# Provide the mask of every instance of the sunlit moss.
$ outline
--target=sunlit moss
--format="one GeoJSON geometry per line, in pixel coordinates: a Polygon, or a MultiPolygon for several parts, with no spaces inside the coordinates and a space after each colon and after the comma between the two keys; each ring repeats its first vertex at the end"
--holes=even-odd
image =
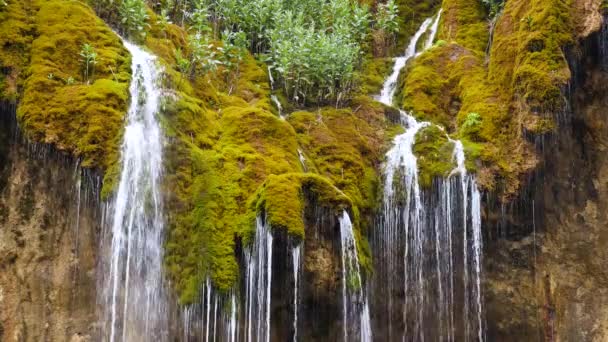
{"type": "MultiPolygon", "coordinates": [[[[68,151],[80,158],[82,166],[109,169],[116,167],[124,114],[128,104],[128,84],[130,80],[130,58],[117,36],[83,3],[72,1],[58,1],[35,1],[24,7],[17,2],[10,2],[6,14],[11,14],[9,20],[1,25],[12,32],[8,38],[11,42],[9,52],[19,56],[29,56],[29,61],[10,60],[2,56],[2,62],[17,70],[21,68],[22,88],[17,115],[25,136],[35,141],[54,145],[58,149],[68,151]],[[84,43],[92,44],[98,55],[90,85],[83,78],[83,63],[79,53],[84,43]],[[24,30],[35,30],[36,35],[33,40],[24,30]],[[14,28],[5,27],[8,23],[14,28]]],[[[105,183],[111,186],[112,182],[109,180],[105,183]]]]}

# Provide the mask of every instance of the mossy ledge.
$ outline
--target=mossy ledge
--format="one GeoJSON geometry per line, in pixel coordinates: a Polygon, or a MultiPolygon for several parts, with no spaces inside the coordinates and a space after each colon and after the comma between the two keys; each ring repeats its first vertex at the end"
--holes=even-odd
{"type": "Polygon", "coordinates": [[[17,99],[18,103],[17,117],[24,135],[32,141],[52,145],[59,150],[68,152],[79,158],[83,167],[107,170],[103,193],[107,194],[113,183],[112,178],[118,163],[118,151],[122,134],[123,120],[128,104],[128,87],[130,80],[130,57],[120,40],[86,4],[76,1],[34,1],[26,2],[11,0],[0,14],[2,20],[0,40],[6,40],[0,53],[0,64],[6,73],[2,98],[17,99]],[[90,77],[86,80],[83,74],[84,64],[80,55],[83,44],[91,44],[97,53],[97,62],[90,77]]]}
{"type": "Polygon", "coordinates": [[[254,196],[249,209],[257,215],[263,214],[272,229],[285,229],[289,235],[301,241],[305,238],[304,210],[305,202],[305,192],[314,194],[316,201],[315,205],[328,208],[337,213],[347,209],[351,209],[356,212],[350,199],[341,191],[332,185],[330,181],[316,174],[293,173],[280,175],[270,175],[254,196]]]}

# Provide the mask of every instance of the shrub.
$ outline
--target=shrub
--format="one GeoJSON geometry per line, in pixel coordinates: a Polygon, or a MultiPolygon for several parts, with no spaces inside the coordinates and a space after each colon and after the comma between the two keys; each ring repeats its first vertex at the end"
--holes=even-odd
{"type": "Polygon", "coordinates": [[[123,0],[119,8],[120,20],[125,33],[133,39],[141,39],[145,38],[145,30],[148,18],[147,7],[143,0],[123,0]]]}

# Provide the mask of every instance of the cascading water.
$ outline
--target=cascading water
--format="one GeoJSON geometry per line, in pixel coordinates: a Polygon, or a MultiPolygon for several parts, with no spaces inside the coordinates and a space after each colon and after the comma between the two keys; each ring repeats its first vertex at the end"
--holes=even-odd
{"type": "MultiPolygon", "coordinates": [[[[386,155],[383,204],[377,235],[372,239],[376,264],[373,287],[378,293],[373,302],[379,325],[385,327],[384,338],[391,340],[425,341],[484,340],[481,286],[481,233],[480,196],[474,177],[466,172],[464,150],[461,142],[449,140],[454,144],[454,162],[456,166],[447,179],[436,180],[431,191],[421,191],[418,182],[417,159],[413,152],[416,133],[431,123],[417,121],[407,113],[401,110],[402,122],[407,131],[394,139],[394,146],[386,155]]],[[[383,104],[392,105],[399,73],[409,60],[417,56],[418,42],[425,33],[430,32],[424,44],[425,49],[432,47],[438,26],[441,12],[433,19],[425,20],[409,44],[404,56],[397,58],[393,72],[386,81],[379,99],[383,104]]]]}
{"type": "Polygon", "coordinates": [[[245,250],[245,259],[247,263],[246,278],[245,319],[245,340],[248,342],[254,341],[258,342],[270,340],[270,314],[271,294],[273,237],[270,228],[261,217],[257,217],[256,222],[256,230],[254,240],[252,246],[245,250]]]}
{"type": "Polygon", "coordinates": [[[339,219],[340,226],[341,244],[342,272],[343,316],[344,341],[354,341],[358,336],[360,341],[367,342],[372,340],[372,335],[368,302],[364,292],[360,271],[356,242],[354,237],[352,224],[348,214],[345,210],[339,219]]]}
{"type": "Polygon", "coordinates": [[[130,88],[131,101],[124,133],[121,155],[122,169],[117,193],[107,208],[102,246],[103,255],[101,263],[103,281],[100,302],[102,306],[102,340],[117,341],[168,341],[167,302],[164,288],[162,267],[164,220],[161,201],[160,182],[162,174],[162,134],[156,117],[162,92],[157,85],[158,72],[154,57],[126,40],[124,44],[131,54],[133,76],[130,88]]]}
{"type": "Polygon", "coordinates": [[[298,245],[292,248],[293,273],[294,283],[294,300],[293,298],[294,314],[293,327],[294,331],[293,336],[293,341],[296,342],[298,339],[298,317],[299,299],[298,295],[299,283],[299,272],[301,260],[301,245],[298,245]]]}
{"type": "Polygon", "coordinates": [[[234,292],[227,294],[221,294],[214,290],[210,280],[208,278],[201,289],[199,301],[183,308],[182,314],[183,324],[182,328],[183,334],[182,341],[186,342],[191,341],[199,341],[210,342],[218,341],[237,342],[238,319],[237,312],[237,298],[234,292]]]}

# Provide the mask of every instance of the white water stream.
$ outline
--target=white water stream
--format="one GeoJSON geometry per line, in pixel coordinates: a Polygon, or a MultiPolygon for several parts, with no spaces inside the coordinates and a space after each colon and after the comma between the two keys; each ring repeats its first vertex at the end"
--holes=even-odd
{"type": "Polygon", "coordinates": [[[107,206],[102,249],[102,288],[100,300],[103,314],[103,339],[110,341],[164,341],[168,339],[167,304],[162,273],[164,220],[160,185],[162,173],[162,133],[156,117],[162,92],[157,83],[158,73],[154,56],[125,40],[124,44],[131,54],[133,76],[130,88],[131,100],[121,150],[121,169],[118,188],[112,202],[107,206]]]}

